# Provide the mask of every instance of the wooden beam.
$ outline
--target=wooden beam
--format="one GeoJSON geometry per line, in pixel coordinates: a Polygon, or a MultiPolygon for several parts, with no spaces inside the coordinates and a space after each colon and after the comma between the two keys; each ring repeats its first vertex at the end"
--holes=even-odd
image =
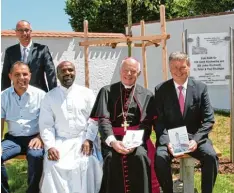
{"type": "MultiPolygon", "coordinates": [[[[144,87],[147,88],[148,88],[148,78],[147,67],[146,52],[145,42],[143,40],[142,42],[142,55],[143,67],[144,83],[144,87]]],[[[141,36],[144,36],[145,34],[145,24],[144,20],[141,20],[141,36]]]]}
{"type": "MultiPolygon", "coordinates": [[[[110,47],[114,48],[119,47],[127,47],[128,46],[127,43],[123,42],[121,43],[107,43],[103,44],[89,45],[91,47],[98,47],[96,46],[101,47],[110,47]]],[[[130,46],[135,47],[141,47],[141,43],[134,43],[130,46]]]]}
{"type": "MultiPolygon", "coordinates": [[[[103,44],[89,45],[89,47],[110,47],[114,48],[119,47],[126,47],[128,46],[127,43],[121,42],[123,43],[109,43],[103,44]]],[[[155,43],[151,41],[147,41],[149,42],[145,43],[146,48],[148,46],[153,46],[157,47],[160,46],[160,43],[155,43]]],[[[132,43],[131,46],[132,47],[140,48],[142,47],[142,43],[132,43]]],[[[160,41],[161,43],[161,40],[160,41]]]]}
{"type": "Polygon", "coordinates": [[[159,38],[158,40],[148,41],[145,45],[145,46],[149,46],[154,45],[157,47],[160,45],[161,41],[159,38]]]}
{"type": "MultiPolygon", "coordinates": [[[[168,78],[167,61],[167,54],[166,39],[161,38],[163,39],[161,39],[162,51],[162,63],[163,67],[162,65],[163,73],[163,80],[167,80],[168,78]]],[[[162,35],[166,35],[166,30],[165,13],[165,7],[166,6],[162,5],[160,7],[160,19],[161,29],[161,33],[162,35]]]]}
{"type": "Polygon", "coordinates": [[[113,38],[98,40],[93,40],[81,42],[78,44],[81,46],[85,46],[96,45],[116,43],[127,42],[132,41],[130,42],[137,41],[152,41],[160,39],[161,40],[165,40],[170,38],[170,35],[168,34],[164,34],[162,35],[158,35],[142,36],[131,37],[117,38],[113,38]]]}
{"type": "MultiPolygon", "coordinates": [[[[88,57],[89,51],[89,45],[85,45],[84,48],[85,65],[85,85],[88,89],[89,87],[89,66],[88,59],[89,55],[88,57]]],[[[85,41],[88,41],[88,21],[86,20],[85,19],[83,24],[84,26],[84,37],[85,41]]]]}

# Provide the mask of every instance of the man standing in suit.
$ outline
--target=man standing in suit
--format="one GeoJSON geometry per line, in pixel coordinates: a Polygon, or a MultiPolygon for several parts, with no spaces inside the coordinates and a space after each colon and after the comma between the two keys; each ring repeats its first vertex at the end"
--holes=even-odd
{"type": "Polygon", "coordinates": [[[22,20],[17,23],[15,31],[16,35],[19,40],[19,44],[14,45],[6,49],[2,71],[1,90],[3,90],[11,86],[11,81],[8,76],[12,65],[17,61],[21,61],[25,63],[29,66],[31,73],[31,77],[30,84],[43,90],[47,92],[47,91],[52,89],[57,86],[57,83],[54,63],[48,48],[47,46],[32,42],[31,34],[32,30],[29,21],[22,20]],[[45,77],[45,73],[47,81],[49,89],[47,88],[45,77]]]}
{"type": "Polygon", "coordinates": [[[155,101],[158,117],[155,125],[155,129],[157,137],[157,141],[156,143],[157,149],[155,157],[155,168],[158,179],[164,193],[173,193],[173,185],[171,171],[171,161],[173,158],[173,153],[172,146],[169,140],[168,133],[169,129],[186,126],[187,128],[189,139],[189,147],[190,151],[189,155],[199,160],[201,164],[202,179],[201,183],[202,193],[212,193],[213,187],[214,186],[218,170],[218,158],[210,140],[209,141],[208,134],[212,129],[214,122],[214,114],[210,102],[206,85],[189,77],[190,64],[187,54],[180,52],[173,52],[169,57],[169,66],[172,77],[173,78],[155,87],[155,101]]]}

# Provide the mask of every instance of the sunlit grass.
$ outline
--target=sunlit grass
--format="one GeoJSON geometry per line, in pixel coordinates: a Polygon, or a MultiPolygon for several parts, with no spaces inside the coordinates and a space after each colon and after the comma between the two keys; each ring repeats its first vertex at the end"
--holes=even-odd
{"type": "MultiPolygon", "coordinates": [[[[234,193],[234,174],[219,174],[217,177],[216,183],[214,188],[213,193],[234,193]]],[[[199,173],[195,173],[195,186],[199,193],[201,192],[201,174],[199,173]]]]}
{"type": "Polygon", "coordinates": [[[210,134],[210,138],[211,138],[213,143],[222,153],[222,157],[226,157],[230,158],[230,116],[225,114],[226,115],[217,114],[216,112],[215,117],[215,124],[213,130],[210,134]]]}

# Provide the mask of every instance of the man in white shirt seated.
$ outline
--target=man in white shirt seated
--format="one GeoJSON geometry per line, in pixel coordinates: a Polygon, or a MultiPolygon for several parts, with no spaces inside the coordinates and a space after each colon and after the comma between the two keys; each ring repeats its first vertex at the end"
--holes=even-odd
{"type": "Polygon", "coordinates": [[[41,176],[42,172],[43,160],[43,152],[44,154],[43,145],[39,133],[38,119],[39,115],[41,100],[45,97],[45,92],[35,87],[29,85],[31,77],[29,66],[20,61],[15,63],[11,66],[9,77],[13,83],[13,85],[5,90],[1,94],[1,137],[3,137],[4,126],[4,122],[7,122],[8,128],[8,133],[6,133],[4,139],[1,143],[2,150],[1,163],[1,193],[9,193],[9,189],[6,170],[4,162],[20,154],[25,154],[28,162],[28,186],[27,193],[39,193],[39,183],[41,176]]]}
{"type": "Polygon", "coordinates": [[[85,87],[76,85],[74,82],[76,73],[74,65],[68,61],[62,61],[57,68],[57,74],[61,85],[48,92],[42,102],[39,123],[41,136],[45,146],[45,155],[43,176],[41,182],[41,193],[98,193],[100,188],[102,176],[102,172],[100,148],[98,145],[98,138],[97,134],[98,130],[98,126],[97,122],[89,118],[95,99],[93,92],[89,89],[85,87]]]}

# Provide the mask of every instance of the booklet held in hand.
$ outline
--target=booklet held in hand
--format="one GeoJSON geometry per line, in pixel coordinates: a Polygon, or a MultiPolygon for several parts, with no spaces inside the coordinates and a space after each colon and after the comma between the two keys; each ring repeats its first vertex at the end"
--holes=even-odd
{"type": "Polygon", "coordinates": [[[173,152],[173,156],[177,156],[182,155],[185,153],[191,152],[189,150],[189,140],[186,126],[182,126],[184,127],[173,128],[175,129],[169,129],[168,132],[170,143],[172,144],[173,152]]]}
{"type": "Polygon", "coordinates": [[[143,141],[142,142],[144,131],[145,130],[127,130],[125,135],[122,141],[124,145],[125,148],[129,149],[137,147],[141,145],[143,141]]]}

